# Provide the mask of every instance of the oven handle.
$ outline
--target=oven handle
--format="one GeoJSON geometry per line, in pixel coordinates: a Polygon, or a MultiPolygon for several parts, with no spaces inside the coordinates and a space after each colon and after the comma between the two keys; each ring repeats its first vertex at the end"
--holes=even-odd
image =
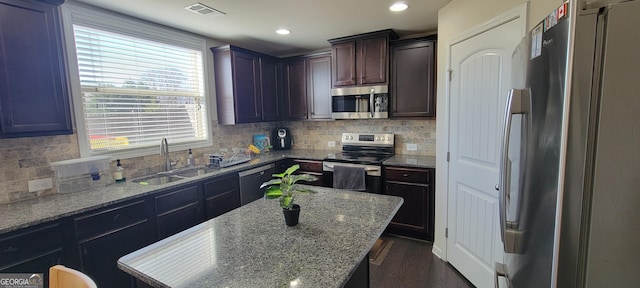
{"type": "MultiPolygon", "coordinates": [[[[375,167],[365,166],[364,169],[368,172],[375,171],[379,171],[382,169],[379,167],[375,167]]],[[[327,170],[323,169],[325,171],[333,171],[334,167],[335,164],[323,163],[323,166],[331,170],[327,170]]],[[[356,165],[350,164],[352,165],[344,165],[346,166],[361,167],[360,165],[356,165]]]]}

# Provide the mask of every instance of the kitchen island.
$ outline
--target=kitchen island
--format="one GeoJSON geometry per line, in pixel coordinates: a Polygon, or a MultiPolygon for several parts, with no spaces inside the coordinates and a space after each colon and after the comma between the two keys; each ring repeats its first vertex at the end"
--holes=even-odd
{"type": "Polygon", "coordinates": [[[300,223],[293,227],[286,227],[278,200],[258,200],[124,256],[118,260],[118,267],[143,282],[155,287],[339,287],[352,284],[349,280],[356,274],[368,273],[368,253],[404,201],[400,197],[307,186],[318,193],[299,195],[295,201],[301,205],[300,223]]]}

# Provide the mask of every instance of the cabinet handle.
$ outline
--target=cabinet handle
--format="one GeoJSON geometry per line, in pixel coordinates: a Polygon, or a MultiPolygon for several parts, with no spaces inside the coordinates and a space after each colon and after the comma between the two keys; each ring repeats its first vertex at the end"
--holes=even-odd
{"type": "Polygon", "coordinates": [[[15,248],[11,246],[10,246],[7,248],[2,252],[6,253],[10,253],[20,250],[17,248],[15,248]]]}
{"type": "Polygon", "coordinates": [[[86,248],[84,249],[83,250],[83,255],[86,255],[84,256],[88,255],[88,252],[86,248]]]}
{"type": "Polygon", "coordinates": [[[113,217],[113,222],[117,221],[120,215],[119,213],[117,214],[113,217]]]}
{"type": "Polygon", "coordinates": [[[402,177],[408,177],[408,174],[406,173],[402,175],[404,176],[402,177]]]}

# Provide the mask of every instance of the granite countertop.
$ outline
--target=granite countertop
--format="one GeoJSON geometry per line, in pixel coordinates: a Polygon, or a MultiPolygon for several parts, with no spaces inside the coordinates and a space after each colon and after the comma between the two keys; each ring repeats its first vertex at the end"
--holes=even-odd
{"type": "Polygon", "coordinates": [[[0,234],[77,214],[154,193],[165,191],[177,186],[210,178],[249,169],[274,162],[281,159],[291,158],[302,159],[323,159],[338,151],[292,149],[291,150],[273,151],[253,157],[251,161],[246,163],[219,169],[207,174],[165,184],[144,186],[133,182],[129,179],[123,183],[113,184],[88,191],[60,194],[54,194],[22,201],[4,204],[0,204],[0,234]]]}
{"type": "Polygon", "coordinates": [[[400,154],[396,154],[383,162],[384,165],[388,165],[408,167],[425,168],[436,168],[436,156],[408,155],[400,154]]]}
{"type": "Polygon", "coordinates": [[[349,279],[358,265],[364,258],[404,201],[399,197],[341,190],[311,186],[305,186],[318,192],[298,196],[295,201],[301,205],[300,223],[293,227],[287,227],[277,200],[260,199],[127,255],[119,259],[118,268],[155,287],[342,287],[349,279]]]}
{"type": "MultiPolygon", "coordinates": [[[[287,158],[317,160],[331,158],[332,154],[340,152],[333,150],[316,150],[294,149],[290,150],[273,151],[253,157],[251,161],[246,163],[219,169],[207,174],[165,184],[144,186],[131,182],[131,178],[125,182],[110,185],[89,191],[60,194],[54,194],[13,203],[0,204],[0,234],[77,214],[143,196],[168,190],[176,186],[199,181],[210,178],[253,168],[287,158]]],[[[435,157],[401,155],[397,154],[383,163],[387,165],[393,165],[429,168],[435,168],[435,157]]]]}

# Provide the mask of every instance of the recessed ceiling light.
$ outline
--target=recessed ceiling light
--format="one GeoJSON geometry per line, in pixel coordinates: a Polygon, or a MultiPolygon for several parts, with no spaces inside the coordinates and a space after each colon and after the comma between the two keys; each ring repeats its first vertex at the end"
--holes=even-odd
{"type": "Polygon", "coordinates": [[[389,7],[389,10],[392,11],[397,12],[406,10],[408,7],[408,5],[404,3],[400,2],[396,3],[395,3],[389,7]]]}
{"type": "Polygon", "coordinates": [[[280,35],[287,35],[291,33],[291,31],[287,29],[280,29],[276,30],[276,33],[280,35]]]}

